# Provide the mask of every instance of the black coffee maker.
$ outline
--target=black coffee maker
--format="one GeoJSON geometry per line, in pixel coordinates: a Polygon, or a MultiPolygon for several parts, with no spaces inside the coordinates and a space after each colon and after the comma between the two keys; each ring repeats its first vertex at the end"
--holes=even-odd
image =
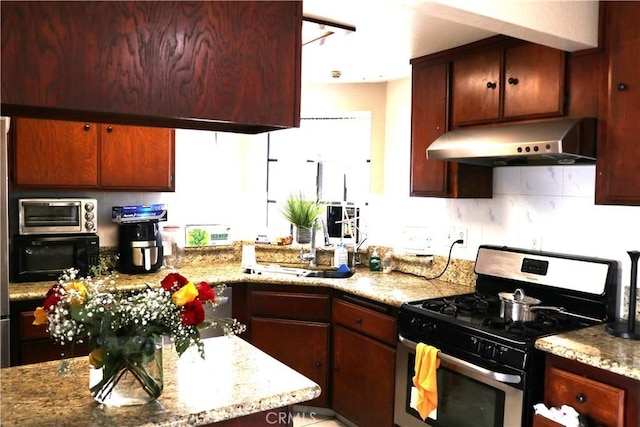
{"type": "Polygon", "coordinates": [[[118,255],[117,270],[123,273],[134,274],[140,274],[156,272],[163,265],[163,254],[162,239],[158,222],[157,220],[148,220],[144,221],[120,223],[118,226],[118,255]]]}

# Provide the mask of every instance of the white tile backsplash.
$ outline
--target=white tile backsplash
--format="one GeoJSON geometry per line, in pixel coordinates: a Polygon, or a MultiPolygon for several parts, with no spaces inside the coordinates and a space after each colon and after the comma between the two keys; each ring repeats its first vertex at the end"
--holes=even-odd
{"type": "Polygon", "coordinates": [[[563,175],[561,166],[530,166],[522,168],[522,172],[520,194],[527,195],[550,196],[558,196],[562,195],[563,175]]]}

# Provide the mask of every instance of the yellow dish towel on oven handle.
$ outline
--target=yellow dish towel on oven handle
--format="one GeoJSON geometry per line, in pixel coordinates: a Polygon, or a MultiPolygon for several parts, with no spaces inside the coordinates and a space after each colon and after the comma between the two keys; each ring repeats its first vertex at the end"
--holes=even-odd
{"type": "Polygon", "coordinates": [[[413,385],[417,388],[418,394],[416,408],[424,421],[432,411],[437,408],[438,403],[437,384],[437,378],[436,371],[440,364],[440,360],[437,356],[439,349],[423,343],[418,343],[416,347],[415,367],[414,368],[415,374],[413,378],[413,385]]]}

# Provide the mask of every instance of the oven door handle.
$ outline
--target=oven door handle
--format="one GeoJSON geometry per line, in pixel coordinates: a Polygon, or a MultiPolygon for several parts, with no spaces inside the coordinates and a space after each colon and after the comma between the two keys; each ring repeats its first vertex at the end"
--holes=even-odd
{"type": "MultiPolygon", "coordinates": [[[[438,351],[438,355],[437,357],[446,362],[452,363],[452,364],[464,367],[480,374],[485,377],[493,379],[502,383],[517,384],[521,382],[521,378],[519,375],[507,374],[494,371],[481,367],[444,353],[442,351],[438,351]]],[[[401,335],[398,335],[399,342],[412,349],[416,349],[417,343],[407,339],[401,335]]]]}

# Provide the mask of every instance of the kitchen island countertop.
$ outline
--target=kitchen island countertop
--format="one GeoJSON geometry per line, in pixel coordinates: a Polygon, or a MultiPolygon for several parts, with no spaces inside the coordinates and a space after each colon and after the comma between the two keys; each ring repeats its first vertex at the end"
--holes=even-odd
{"type": "Polygon", "coordinates": [[[64,376],[58,375],[59,361],[48,362],[0,369],[2,426],[51,426],[72,425],[93,426],[134,425],[157,426],[187,426],[204,425],[260,412],[268,416],[270,410],[307,401],[319,396],[321,390],[317,384],[234,335],[204,339],[206,359],[201,359],[195,347],[191,347],[179,359],[173,347],[166,345],[164,353],[164,390],[158,401],[143,405],[124,407],[106,407],[94,401],[89,392],[89,366],[86,356],[70,360],[71,373],[64,376]]]}
{"type": "Polygon", "coordinates": [[[535,345],[539,350],[611,372],[635,379],[640,381],[640,341],[624,339],[607,334],[604,325],[598,325],[587,328],[537,339],[535,345]]]}

